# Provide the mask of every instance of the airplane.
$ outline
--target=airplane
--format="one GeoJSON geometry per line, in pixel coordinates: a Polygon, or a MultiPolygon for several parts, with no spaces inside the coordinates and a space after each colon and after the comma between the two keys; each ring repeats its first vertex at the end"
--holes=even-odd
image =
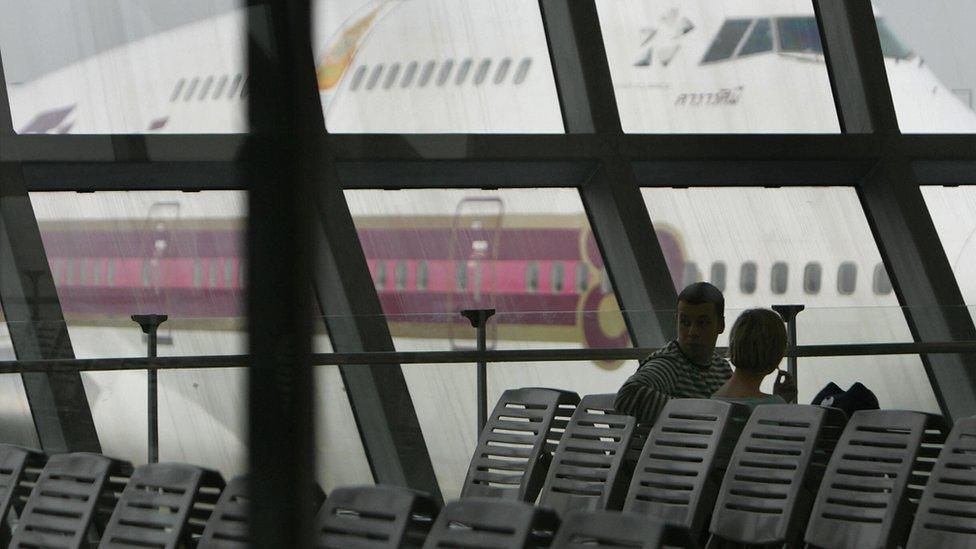
{"type": "MultiPolygon", "coordinates": [[[[457,318],[458,309],[490,305],[499,310],[490,339],[495,349],[629,346],[626,328],[577,192],[573,189],[522,189],[493,191],[353,190],[345,192],[397,350],[470,349],[474,332],[457,318]]],[[[539,11],[526,2],[320,1],[316,3],[316,75],[330,132],[563,132],[539,11]]],[[[170,313],[159,353],[200,355],[245,352],[241,290],[247,281],[240,245],[245,213],[243,193],[125,192],[88,195],[36,193],[31,196],[77,357],[141,356],[145,344],[127,316],[140,311],[170,313]]],[[[845,190],[754,189],[694,190],[644,189],[644,197],[675,286],[708,279],[725,289],[730,318],[747,306],[800,301],[809,307],[801,319],[801,343],[905,341],[910,335],[856,198],[845,190]],[[777,222],[731,217],[723,212],[774,212],[777,222]],[[695,215],[704,203],[709,223],[695,215]]],[[[615,87],[627,132],[838,132],[823,56],[811,37],[812,12],[765,0],[734,0],[715,10],[714,2],[598,3],[615,87]]],[[[247,76],[243,61],[244,10],[152,35],[8,89],[18,133],[233,133],[246,131],[247,76]]],[[[233,370],[161,373],[162,456],[239,472],[244,469],[244,372],[233,370]]],[[[445,495],[459,490],[474,442],[473,373],[469,368],[411,364],[403,369],[445,495]]],[[[935,411],[937,406],[917,357],[801,360],[801,399],[809,399],[827,380],[860,379],[879,394],[883,405],[935,411]]],[[[145,451],[144,373],[85,373],[84,380],[104,451],[140,462],[145,451]]],[[[320,454],[325,486],[371,481],[338,371],[318,368],[320,454]]],[[[926,124],[976,128],[976,114],[965,108],[889,30],[881,31],[893,95],[933,106],[926,121],[898,111],[902,128],[926,124]]],[[[489,369],[490,401],[511,386],[559,386],[585,393],[615,391],[636,365],[631,363],[494,364],[489,369]]],[[[318,351],[331,350],[321,321],[315,335],[318,351]]]]}

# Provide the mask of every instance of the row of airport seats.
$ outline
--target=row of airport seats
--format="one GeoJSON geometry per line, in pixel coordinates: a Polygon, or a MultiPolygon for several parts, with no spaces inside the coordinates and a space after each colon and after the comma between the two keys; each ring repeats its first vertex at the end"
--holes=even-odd
{"type": "MultiPolygon", "coordinates": [[[[451,547],[621,547],[644,548],[669,546],[746,547],[976,547],[976,417],[958,421],[947,438],[941,417],[914,412],[894,411],[857,412],[849,421],[839,410],[801,405],[766,405],[752,411],[738,405],[708,400],[671,400],[652,429],[642,430],[631,417],[613,413],[613,395],[578,395],[549,389],[517,389],[503,393],[479,439],[459,501],[441,508],[426,494],[391,486],[343,487],[317,500],[316,544],[322,548],[451,547]]],[[[137,467],[96,454],[47,455],[0,444],[0,534],[10,547],[244,547],[248,542],[246,476],[225,483],[218,473],[185,464],[153,464],[137,467]]]]}
{"type": "Polygon", "coordinates": [[[849,419],[838,409],[803,405],[764,405],[751,412],[744,406],[708,399],[677,399],[669,402],[653,426],[641,428],[632,417],[613,412],[614,395],[588,395],[581,400],[572,392],[532,388],[507,391],[501,397],[482,432],[462,492],[462,497],[492,497],[536,503],[565,519],[573,511],[606,511],[663,521],[667,546],[722,548],[777,546],[820,548],[976,547],[976,416],[957,421],[950,434],[942,417],[918,412],[891,410],[860,411],[849,419]]]}

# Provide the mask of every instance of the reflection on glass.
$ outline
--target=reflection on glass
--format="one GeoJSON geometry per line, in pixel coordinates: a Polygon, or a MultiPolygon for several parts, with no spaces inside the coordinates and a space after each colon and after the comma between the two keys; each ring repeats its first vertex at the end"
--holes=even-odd
{"type": "MultiPolygon", "coordinates": [[[[941,242],[954,273],[965,303],[971,306],[976,304],[976,186],[946,187],[924,186],[922,190],[926,205],[938,232],[941,242]]],[[[884,289],[890,288],[890,281],[879,281],[879,288],[884,289]]]]}
{"type": "Polygon", "coordinates": [[[838,133],[839,126],[812,2],[808,0],[714,2],[710,0],[596,0],[622,124],[628,133],[838,133]]]}
{"type": "MultiPolygon", "coordinates": [[[[444,190],[350,190],[345,193],[368,264],[395,262],[425,265],[426,284],[422,286],[408,276],[404,287],[375,285],[386,316],[398,351],[474,349],[475,330],[459,313],[462,309],[491,308],[499,311],[489,324],[487,347],[502,349],[533,349],[579,347],[624,347],[631,343],[577,190],[566,189],[444,190]]],[[[408,366],[403,368],[445,498],[457,497],[475,442],[474,368],[468,365],[408,366]]],[[[585,393],[614,392],[633,371],[635,364],[535,363],[527,364],[493,364],[489,369],[490,403],[506,388],[547,385],[585,393]]],[[[675,250],[678,243],[669,242],[665,250],[675,250]]]]}
{"type": "MultiPolygon", "coordinates": [[[[40,447],[33,420],[23,383],[20,374],[2,374],[0,378],[0,442],[32,448],[40,447]]],[[[0,308],[0,361],[16,360],[8,324],[0,308]]]]}
{"type": "Polygon", "coordinates": [[[538,3],[530,0],[498,0],[490,2],[459,2],[455,0],[318,0],[315,4],[314,47],[320,93],[328,131],[336,133],[563,133],[563,125],[538,3]],[[368,69],[372,71],[365,87],[361,87],[362,74],[368,69]],[[513,58],[520,60],[516,70],[512,71],[513,58]],[[421,64],[420,77],[414,80],[414,73],[421,64]],[[384,66],[388,67],[384,81],[380,78],[384,66]]]}
{"type": "Polygon", "coordinates": [[[873,0],[888,79],[901,131],[905,133],[976,133],[976,119],[974,91],[976,87],[976,65],[972,61],[973,47],[970,38],[976,19],[972,3],[965,0],[945,0],[938,2],[912,2],[908,0],[873,0]]]}
{"type": "MultiPolygon", "coordinates": [[[[874,292],[869,278],[880,263],[880,255],[854,189],[825,187],[780,189],[744,188],[643,189],[642,194],[659,238],[665,229],[681,244],[677,253],[681,263],[724,261],[733,273],[739,272],[740,281],[729,281],[726,297],[728,324],[734,320],[736,311],[751,307],[800,302],[808,308],[798,316],[799,344],[906,342],[913,340],[895,295],[874,292]],[[756,284],[757,272],[760,280],[773,282],[756,284]]],[[[875,392],[884,407],[938,411],[932,390],[918,358],[893,356],[856,360],[800,359],[799,367],[800,402],[808,402],[829,381],[852,383],[859,380],[875,392]]],[[[719,338],[722,345],[727,334],[719,338]]]]}
{"type": "Polygon", "coordinates": [[[15,132],[21,133],[84,134],[125,133],[233,133],[246,131],[246,105],[234,86],[226,90],[228,81],[239,83],[245,73],[246,11],[241,0],[173,0],[166,2],[74,2],[69,9],[59,3],[37,2],[7,2],[0,30],[0,43],[15,132]]]}

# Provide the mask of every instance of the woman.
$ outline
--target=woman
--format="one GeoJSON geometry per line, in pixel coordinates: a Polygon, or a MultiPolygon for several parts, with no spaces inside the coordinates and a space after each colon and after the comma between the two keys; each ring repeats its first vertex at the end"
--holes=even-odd
{"type": "Polygon", "coordinates": [[[762,393],[760,386],[765,377],[776,370],[786,351],[787,339],[784,322],[778,314],[770,309],[757,309],[745,310],[737,319],[732,327],[729,342],[729,359],[734,367],[733,375],[724,385],[713,394],[712,398],[748,405],[752,408],[762,404],[786,404],[785,400],[779,395],[762,393]]]}

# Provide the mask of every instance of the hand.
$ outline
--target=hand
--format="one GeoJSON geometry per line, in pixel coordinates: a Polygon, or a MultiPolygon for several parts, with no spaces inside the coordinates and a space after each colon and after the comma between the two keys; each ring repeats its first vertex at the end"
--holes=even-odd
{"type": "Polygon", "coordinates": [[[796,381],[788,372],[778,369],[773,389],[773,393],[782,397],[789,403],[796,403],[798,392],[796,381]]]}

